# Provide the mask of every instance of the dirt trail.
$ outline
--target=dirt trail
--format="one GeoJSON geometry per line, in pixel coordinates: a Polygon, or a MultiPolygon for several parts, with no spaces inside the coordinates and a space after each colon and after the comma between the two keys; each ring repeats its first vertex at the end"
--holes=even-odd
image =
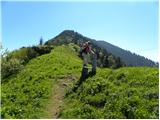
{"type": "Polygon", "coordinates": [[[55,84],[53,90],[53,94],[50,101],[48,106],[47,107],[47,113],[48,115],[44,118],[49,119],[57,119],[59,115],[61,104],[62,106],[63,99],[65,95],[66,91],[66,89],[68,89],[71,83],[72,85],[73,81],[74,80],[77,78],[72,79],[74,78],[70,79],[71,78],[64,78],[66,79],[61,79],[57,81],[59,82],[55,84]]]}

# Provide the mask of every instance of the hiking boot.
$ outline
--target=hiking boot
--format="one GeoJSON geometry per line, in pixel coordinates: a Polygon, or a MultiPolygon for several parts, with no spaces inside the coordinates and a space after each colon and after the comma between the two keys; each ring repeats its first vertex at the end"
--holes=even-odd
{"type": "Polygon", "coordinates": [[[85,64],[84,63],[83,68],[87,68],[87,65],[85,64]]]}

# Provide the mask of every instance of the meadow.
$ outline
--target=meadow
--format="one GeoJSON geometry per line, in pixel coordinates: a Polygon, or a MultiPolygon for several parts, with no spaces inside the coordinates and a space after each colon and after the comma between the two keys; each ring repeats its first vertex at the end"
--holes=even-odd
{"type": "Polygon", "coordinates": [[[73,92],[72,90],[76,84],[79,79],[81,74],[82,64],[82,60],[78,56],[77,51],[78,47],[74,45],[63,45],[54,48],[50,53],[39,56],[30,60],[20,71],[5,78],[3,78],[1,86],[1,118],[4,119],[26,119],[47,118],[51,118],[53,117],[51,112],[56,109],[58,109],[56,118],[79,118],[83,119],[92,118],[103,118],[107,119],[116,118],[133,118],[131,119],[137,118],[150,119],[154,118],[158,119],[159,113],[159,75],[158,68],[142,67],[123,67],[118,69],[102,68],[98,68],[96,75],[85,80],[78,88],[76,92],[73,92]],[[51,105],[49,109],[48,107],[51,103],[57,101],[58,97],[52,97],[59,91],[59,95],[64,94],[61,98],[57,108],[53,105],[51,105]],[[63,91],[60,91],[62,87],[64,87],[63,91]],[[57,86],[57,89],[54,88],[57,86]]]}

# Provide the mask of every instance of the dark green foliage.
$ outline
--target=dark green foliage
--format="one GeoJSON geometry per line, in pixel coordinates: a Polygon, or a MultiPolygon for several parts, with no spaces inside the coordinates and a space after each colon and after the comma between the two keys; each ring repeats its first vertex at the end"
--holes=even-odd
{"type": "Polygon", "coordinates": [[[39,45],[43,45],[43,40],[41,36],[40,40],[39,45]]]}
{"type": "Polygon", "coordinates": [[[146,58],[142,56],[138,55],[134,53],[131,53],[131,52],[120,48],[109,43],[105,41],[97,41],[97,46],[98,46],[106,50],[110,53],[111,53],[116,56],[121,58],[122,61],[125,62],[126,66],[145,66],[154,67],[159,65],[153,61],[146,58]]]}
{"type": "Polygon", "coordinates": [[[52,47],[48,46],[33,46],[32,48],[37,54],[38,52],[38,56],[41,55],[46,54],[51,52],[52,47]]]}

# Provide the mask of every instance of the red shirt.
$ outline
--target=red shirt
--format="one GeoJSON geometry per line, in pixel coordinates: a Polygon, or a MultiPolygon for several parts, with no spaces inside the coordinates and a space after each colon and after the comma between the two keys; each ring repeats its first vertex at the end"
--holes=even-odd
{"type": "Polygon", "coordinates": [[[82,47],[86,50],[83,50],[87,53],[90,53],[91,52],[91,48],[92,47],[88,46],[88,44],[86,44],[82,47]]]}

